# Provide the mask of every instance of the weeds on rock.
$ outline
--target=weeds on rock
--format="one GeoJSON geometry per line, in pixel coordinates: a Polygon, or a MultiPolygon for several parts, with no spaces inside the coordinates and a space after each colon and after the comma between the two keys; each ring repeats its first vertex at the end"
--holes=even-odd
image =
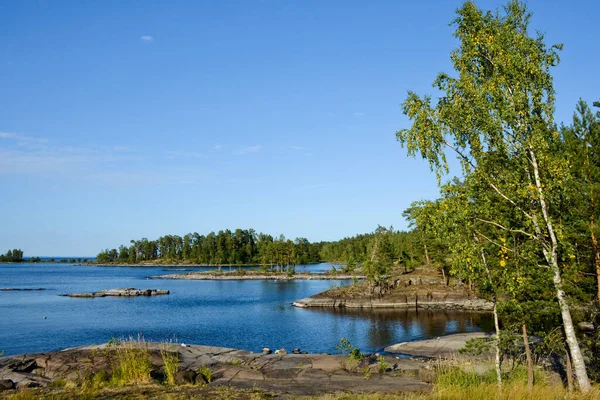
{"type": "Polygon", "coordinates": [[[162,358],[163,363],[163,367],[167,382],[170,386],[175,384],[175,376],[178,371],[179,367],[179,353],[177,352],[169,351],[169,345],[172,345],[172,341],[161,343],[160,349],[160,353],[162,358]]]}
{"type": "Polygon", "coordinates": [[[383,356],[379,356],[378,358],[379,366],[379,374],[384,374],[390,367],[391,369],[391,364],[390,364],[386,362],[384,357],[383,356]]]}
{"type": "Polygon", "coordinates": [[[114,367],[111,383],[118,385],[149,383],[153,380],[150,375],[151,368],[150,355],[148,344],[142,336],[138,336],[137,340],[131,337],[127,340],[120,341],[115,347],[116,357],[116,364],[114,367]]]}
{"type": "Polygon", "coordinates": [[[211,383],[212,382],[214,373],[213,372],[210,368],[206,366],[203,366],[199,368],[197,372],[198,374],[203,376],[207,383],[211,383]]]}

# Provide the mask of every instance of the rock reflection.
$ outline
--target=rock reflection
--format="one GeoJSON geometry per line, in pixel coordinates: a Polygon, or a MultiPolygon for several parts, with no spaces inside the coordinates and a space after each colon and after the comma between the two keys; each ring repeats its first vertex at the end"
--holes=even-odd
{"type": "MultiPolygon", "coordinates": [[[[427,339],[449,334],[464,332],[480,331],[489,332],[493,331],[493,320],[491,314],[480,312],[425,310],[372,309],[367,310],[338,308],[312,308],[309,312],[325,313],[345,319],[354,319],[368,322],[368,327],[364,337],[367,347],[380,350],[388,345],[405,341],[427,339]]],[[[351,329],[346,336],[355,336],[351,329]]]]}

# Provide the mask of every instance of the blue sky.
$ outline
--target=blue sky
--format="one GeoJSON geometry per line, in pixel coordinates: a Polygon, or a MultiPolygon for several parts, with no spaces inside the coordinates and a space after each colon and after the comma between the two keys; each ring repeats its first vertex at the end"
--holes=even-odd
{"type": "MultiPolygon", "coordinates": [[[[399,109],[408,89],[426,94],[438,72],[451,72],[448,53],[457,46],[449,24],[460,1],[314,1],[310,0],[168,1],[92,1],[0,1],[0,253],[16,246],[29,255],[91,256],[135,238],[241,228],[316,240],[332,240],[376,229],[377,224],[407,227],[400,214],[414,200],[437,197],[436,179],[423,161],[410,159],[395,140],[395,132],[409,124],[399,109]]],[[[600,3],[590,0],[571,3],[555,0],[529,1],[533,27],[547,33],[547,43],[563,43],[562,63],[555,71],[558,121],[569,121],[579,96],[590,102],[600,99],[600,81],[597,75],[600,56],[595,15],[600,15],[600,3]]],[[[481,8],[495,9],[504,3],[499,1],[477,1],[481,8]]]]}

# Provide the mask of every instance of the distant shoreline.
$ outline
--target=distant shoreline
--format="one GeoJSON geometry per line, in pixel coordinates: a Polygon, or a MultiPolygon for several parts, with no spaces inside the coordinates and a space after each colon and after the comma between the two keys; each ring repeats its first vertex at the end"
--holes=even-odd
{"type": "MultiPolygon", "coordinates": [[[[153,262],[131,263],[96,263],[90,262],[88,263],[78,263],[78,265],[90,266],[113,267],[120,267],[124,266],[129,267],[209,267],[233,269],[231,270],[247,267],[275,267],[275,264],[245,264],[241,265],[227,264],[214,264],[192,263],[173,263],[171,262],[167,263],[153,262]]],[[[296,266],[298,267],[314,265],[328,262],[322,261],[324,262],[316,262],[298,265],[296,266]]]]}
{"type": "Polygon", "coordinates": [[[248,272],[242,273],[238,271],[226,272],[219,273],[216,271],[209,271],[205,272],[191,272],[183,274],[170,274],[154,276],[149,276],[148,279],[170,279],[193,280],[364,280],[366,276],[357,274],[344,274],[340,273],[336,274],[326,273],[299,273],[289,274],[285,272],[257,273],[253,272],[249,273],[248,272]]]}

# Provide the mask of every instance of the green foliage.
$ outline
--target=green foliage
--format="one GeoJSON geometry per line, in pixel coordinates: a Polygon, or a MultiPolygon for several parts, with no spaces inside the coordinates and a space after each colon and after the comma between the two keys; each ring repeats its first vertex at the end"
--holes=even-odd
{"type": "Polygon", "coordinates": [[[23,262],[23,251],[19,249],[12,249],[14,250],[9,250],[4,254],[0,254],[0,262],[23,262]]]}
{"type": "Polygon", "coordinates": [[[372,285],[377,287],[386,286],[390,278],[393,265],[392,228],[388,229],[380,226],[376,230],[374,236],[369,243],[363,269],[367,279],[372,285]]]}
{"type": "Polygon", "coordinates": [[[175,376],[178,371],[179,367],[179,353],[170,349],[172,344],[171,341],[167,343],[162,343],[161,345],[160,352],[163,363],[163,367],[167,381],[168,385],[175,385],[175,376]]]}
{"type": "Polygon", "coordinates": [[[113,369],[113,373],[111,378],[111,382],[116,385],[124,385],[148,383],[152,381],[150,374],[151,369],[150,354],[147,343],[141,336],[134,340],[131,336],[128,340],[124,340],[115,345],[116,362],[113,369]]]}
{"type": "Polygon", "coordinates": [[[48,384],[48,387],[55,388],[61,388],[65,387],[67,383],[66,379],[55,379],[48,384]]]}
{"type": "Polygon", "coordinates": [[[379,368],[379,374],[383,374],[384,373],[390,368],[391,368],[391,364],[387,362],[383,356],[379,356],[378,358],[379,368]]]}
{"type": "Polygon", "coordinates": [[[282,235],[277,238],[263,233],[257,233],[252,229],[247,230],[237,229],[235,231],[227,230],[201,235],[197,233],[189,233],[183,237],[176,235],[167,235],[155,240],[144,238],[140,240],[131,240],[129,247],[122,245],[117,249],[107,249],[100,252],[96,259],[98,263],[136,263],[148,261],[167,263],[194,263],[210,265],[227,265],[231,266],[254,265],[260,264],[267,268],[292,271],[296,264],[303,264],[320,261],[319,253],[324,243],[311,243],[305,238],[297,238],[293,241],[286,238],[282,235]]]}
{"type": "Polygon", "coordinates": [[[466,371],[462,368],[455,366],[449,366],[442,364],[440,364],[437,369],[438,376],[437,377],[437,386],[442,389],[451,387],[466,388],[479,386],[483,383],[492,383],[496,381],[495,371],[491,370],[482,375],[477,374],[475,371],[466,371]]]}
{"type": "Polygon", "coordinates": [[[213,376],[214,372],[207,366],[204,365],[200,367],[197,372],[199,375],[203,376],[206,381],[206,382],[211,383],[213,379],[213,376]]]}
{"type": "Polygon", "coordinates": [[[339,343],[335,345],[336,351],[340,354],[345,355],[349,355],[353,350],[353,346],[351,342],[346,338],[341,338],[339,343]]]}
{"type": "Polygon", "coordinates": [[[488,352],[492,346],[492,342],[484,338],[474,338],[466,341],[465,346],[457,351],[460,354],[477,355],[481,355],[488,352]]]}

